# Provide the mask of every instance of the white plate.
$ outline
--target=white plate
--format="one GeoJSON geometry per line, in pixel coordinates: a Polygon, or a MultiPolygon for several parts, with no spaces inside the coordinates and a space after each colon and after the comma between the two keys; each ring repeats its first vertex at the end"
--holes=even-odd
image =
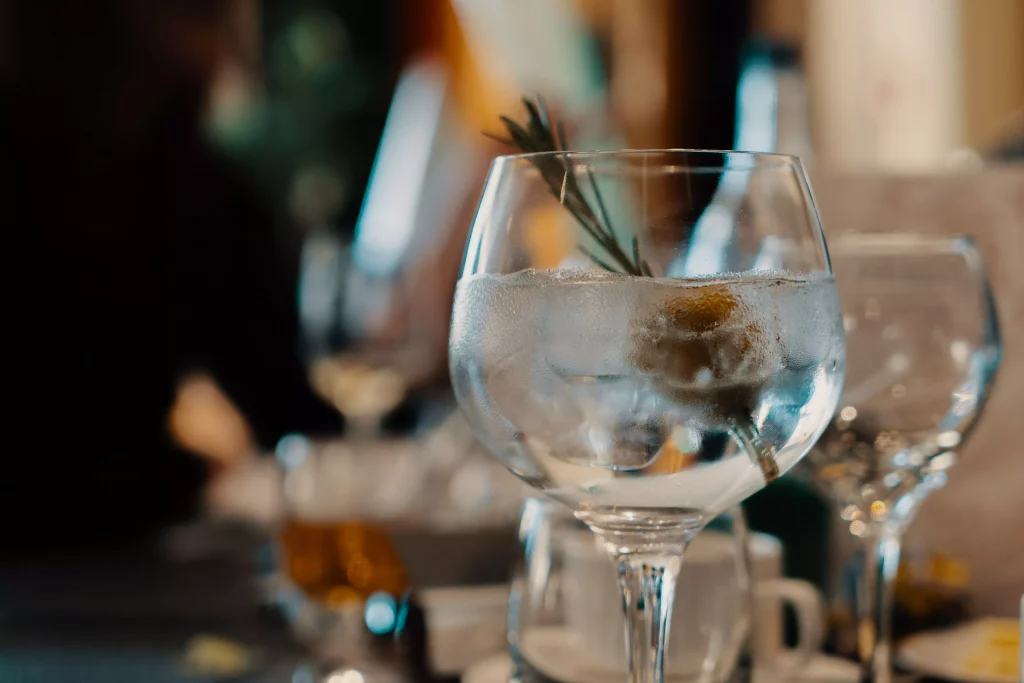
{"type": "MultiPolygon", "coordinates": [[[[854,663],[820,654],[812,660],[804,673],[792,681],[813,681],[817,683],[855,683],[858,678],[858,668],[854,663]]],[[[498,654],[469,667],[462,675],[461,683],[508,683],[513,672],[512,660],[505,654],[498,654]]],[[[624,675],[620,673],[615,678],[615,683],[621,683],[624,675]]],[[[775,683],[774,679],[770,680],[762,678],[759,683],[775,683]]]]}
{"type": "MultiPolygon", "coordinates": [[[[553,626],[533,629],[532,637],[524,638],[520,645],[524,657],[542,674],[549,679],[566,683],[621,683],[626,672],[615,669],[610,669],[594,662],[579,637],[562,627],[553,626]]],[[[855,683],[858,678],[858,667],[851,662],[822,655],[818,655],[812,659],[808,666],[794,681],[806,680],[818,683],[855,683]]],[[[484,661],[466,670],[463,676],[463,683],[508,683],[507,675],[511,663],[505,654],[484,661]]],[[[688,676],[667,676],[667,680],[682,681],[692,680],[695,674],[688,676]]],[[[775,683],[777,679],[769,675],[756,677],[761,683],[775,683]]],[[[784,653],[779,658],[788,656],[784,653]]]]}
{"type": "Polygon", "coordinates": [[[947,630],[917,634],[902,641],[897,651],[897,662],[901,667],[917,673],[970,683],[1019,683],[1019,672],[1002,673],[994,671],[985,671],[984,667],[993,665],[992,657],[986,657],[981,649],[984,645],[993,626],[1019,628],[1013,619],[985,619],[947,630]]]}

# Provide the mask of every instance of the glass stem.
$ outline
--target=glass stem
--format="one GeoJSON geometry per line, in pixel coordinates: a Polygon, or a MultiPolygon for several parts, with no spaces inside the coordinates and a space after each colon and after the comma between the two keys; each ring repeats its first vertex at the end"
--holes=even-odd
{"type": "Polygon", "coordinates": [[[737,587],[745,615],[745,622],[740,626],[742,635],[737,645],[739,651],[736,655],[736,666],[730,680],[734,683],[751,683],[754,674],[755,644],[754,637],[759,625],[755,601],[752,571],[754,566],[750,543],[749,527],[746,522],[746,516],[742,506],[738,505],[728,513],[732,520],[733,533],[740,549],[740,561],[737,566],[737,587]]]}
{"type": "Polygon", "coordinates": [[[861,683],[891,683],[893,674],[892,653],[892,619],[895,583],[900,557],[901,528],[891,523],[880,523],[873,526],[871,535],[864,539],[864,562],[858,589],[858,640],[861,665],[861,683]]]}
{"type": "Polygon", "coordinates": [[[690,537],[679,537],[671,540],[650,542],[641,537],[630,543],[624,539],[605,536],[607,553],[616,563],[626,624],[625,629],[629,683],[664,683],[665,657],[676,584],[685,548],[690,537]]]}

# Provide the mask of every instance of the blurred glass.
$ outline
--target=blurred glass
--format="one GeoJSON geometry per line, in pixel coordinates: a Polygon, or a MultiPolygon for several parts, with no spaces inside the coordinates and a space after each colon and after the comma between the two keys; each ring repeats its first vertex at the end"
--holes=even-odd
{"type": "Polygon", "coordinates": [[[415,59],[404,68],[396,87],[351,245],[321,231],[306,240],[300,300],[312,383],[320,393],[344,414],[353,433],[366,439],[380,434],[382,420],[416,393],[447,382],[446,373],[448,322],[465,222],[459,214],[466,199],[475,195],[479,166],[476,131],[468,132],[456,105],[448,67],[434,59],[415,59]]]}
{"type": "Polygon", "coordinates": [[[421,352],[414,314],[407,315],[403,307],[406,302],[404,283],[399,273],[383,278],[369,278],[353,265],[352,249],[347,248],[336,238],[323,234],[310,238],[304,245],[299,293],[300,311],[310,382],[315,391],[338,410],[346,418],[346,431],[356,438],[371,439],[379,434],[383,418],[401,404],[410,389],[430,368],[430,364],[421,352]]]}
{"type": "Polygon", "coordinates": [[[384,523],[396,523],[406,516],[418,491],[416,486],[402,486],[403,479],[418,475],[416,444],[409,442],[391,442],[363,446],[357,451],[342,442],[312,442],[302,437],[288,437],[278,445],[277,457],[283,471],[284,509],[279,531],[279,565],[287,582],[306,598],[333,609],[361,603],[379,590],[398,596],[409,587],[407,572],[390,541],[384,523]]]}
{"type": "Polygon", "coordinates": [[[410,573],[394,540],[396,534],[430,533],[487,529],[513,524],[522,500],[520,483],[482,452],[460,414],[454,413],[422,438],[367,441],[340,440],[317,442],[297,435],[282,440],[275,453],[283,475],[283,510],[278,531],[278,546],[281,590],[314,611],[343,609],[360,604],[379,591],[398,596],[410,587],[410,573]]]}
{"type": "Polygon", "coordinates": [[[360,443],[357,451],[351,442],[332,441],[316,442],[294,435],[279,442],[275,456],[282,471],[283,507],[276,535],[276,570],[269,586],[273,599],[297,639],[322,662],[366,663],[381,658],[379,634],[394,630],[396,611],[388,623],[382,610],[395,606],[410,587],[409,572],[391,538],[391,527],[407,516],[418,487],[403,484],[418,481],[416,467],[418,451],[415,442],[403,441],[360,443]]]}
{"type": "Polygon", "coordinates": [[[847,234],[832,242],[832,261],[839,285],[848,350],[846,383],[833,421],[803,464],[835,499],[851,534],[861,541],[862,568],[857,589],[859,648],[863,678],[883,683],[893,680],[892,647],[893,599],[903,535],[927,494],[944,486],[983,410],[1001,360],[1001,344],[995,306],[982,257],[969,238],[890,233],[877,235],[847,234]]]}

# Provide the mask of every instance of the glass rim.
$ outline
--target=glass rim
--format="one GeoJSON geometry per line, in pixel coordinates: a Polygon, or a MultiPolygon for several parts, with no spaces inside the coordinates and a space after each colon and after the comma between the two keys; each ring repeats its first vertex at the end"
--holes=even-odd
{"type": "MultiPolygon", "coordinates": [[[[802,169],[802,164],[798,156],[773,152],[737,150],[694,149],[684,148],[660,148],[638,149],[625,148],[610,150],[567,150],[520,153],[499,155],[494,158],[494,162],[504,162],[530,161],[541,158],[566,158],[573,161],[581,161],[619,158],[681,155],[720,159],[719,167],[725,169],[724,161],[730,157],[762,160],[775,163],[780,166],[786,166],[802,169]]],[[[707,163],[702,167],[710,167],[707,163]]],[[[701,167],[695,163],[694,167],[701,167]]]]}

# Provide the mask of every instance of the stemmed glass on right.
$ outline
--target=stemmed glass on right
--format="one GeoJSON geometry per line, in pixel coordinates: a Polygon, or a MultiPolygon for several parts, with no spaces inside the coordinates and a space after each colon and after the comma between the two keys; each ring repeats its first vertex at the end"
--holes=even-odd
{"type": "Polygon", "coordinates": [[[893,234],[847,234],[831,242],[832,261],[840,292],[847,345],[846,382],[834,420],[804,462],[834,496],[852,534],[863,541],[864,563],[857,596],[862,680],[887,683],[892,679],[891,627],[894,581],[900,557],[900,540],[921,501],[932,490],[942,487],[962,445],[977,420],[1000,360],[1000,344],[995,309],[980,253],[968,238],[893,234]]]}

